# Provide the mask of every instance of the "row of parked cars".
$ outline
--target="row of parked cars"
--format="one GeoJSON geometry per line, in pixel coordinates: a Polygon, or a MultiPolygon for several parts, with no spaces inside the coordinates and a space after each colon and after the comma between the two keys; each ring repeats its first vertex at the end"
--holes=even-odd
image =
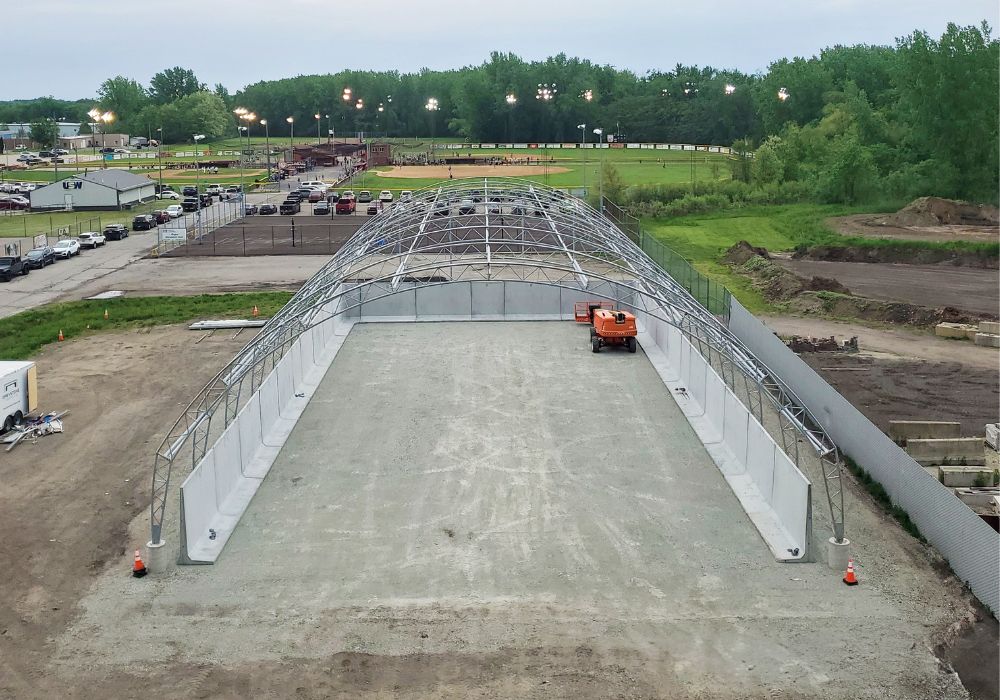
{"type": "Polygon", "coordinates": [[[58,260],[69,259],[78,255],[85,249],[96,249],[103,246],[109,241],[118,241],[128,237],[129,229],[121,224],[110,224],[104,228],[103,232],[82,232],[78,236],[61,239],[54,245],[37,247],[22,256],[0,256],[0,280],[9,281],[16,276],[29,274],[31,270],[42,269],[57,262],[58,260]]]}
{"type": "MultiPolygon", "coordinates": [[[[277,206],[270,204],[261,205],[256,213],[263,215],[278,213],[288,215],[299,213],[303,202],[311,203],[313,215],[330,215],[332,207],[336,214],[355,214],[358,204],[367,204],[367,214],[372,215],[377,214],[380,208],[392,204],[394,200],[393,194],[388,190],[380,191],[377,201],[370,191],[362,190],[356,194],[350,190],[339,193],[329,189],[329,185],[320,181],[303,182],[298,189],[288,193],[284,202],[277,206]]],[[[412,196],[412,190],[403,190],[400,195],[400,201],[408,201],[412,196]]]]}

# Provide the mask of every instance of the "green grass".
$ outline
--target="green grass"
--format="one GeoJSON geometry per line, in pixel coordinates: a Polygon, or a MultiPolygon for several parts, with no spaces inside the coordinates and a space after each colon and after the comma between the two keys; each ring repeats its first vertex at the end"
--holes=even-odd
{"type": "Polygon", "coordinates": [[[58,227],[70,227],[70,235],[76,235],[82,231],[99,230],[111,223],[129,224],[135,215],[166,207],[169,202],[162,202],[156,201],[138,205],[127,211],[106,211],[31,213],[26,214],[5,212],[0,213],[0,238],[21,237],[31,237],[42,233],[56,237],[58,227]]]}
{"type": "Polygon", "coordinates": [[[262,292],[176,297],[138,297],[107,300],[77,301],[47,305],[0,320],[0,357],[7,359],[28,359],[45,345],[56,342],[61,329],[67,340],[102,331],[159,326],[209,318],[249,318],[255,304],[263,317],[271,317],[293,296],[290,292],[262,292]],[[106,308],[109,314],[108,321],[102,317],[106,308]]]}

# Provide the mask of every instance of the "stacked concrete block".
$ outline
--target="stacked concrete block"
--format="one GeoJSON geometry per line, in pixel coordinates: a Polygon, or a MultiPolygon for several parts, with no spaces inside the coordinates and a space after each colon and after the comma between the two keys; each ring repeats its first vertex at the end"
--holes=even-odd
{"type": "Polygon", "coordinates": [[[975,325],[945,322],[938,324],[935,328],[935,335],[939,337],[959,339],[974,339],[978,331],[975,325]]]}
{"type": "Polygon", "coordinates": [[[961,437],[961,424],[957,422],[934,421],[895,420],[889,422],[889,435],[898,445],[905,445],[909,439],[944,439],[961,437]]]}
{"type": "Polygon", "coordinates": [[[980,437],[970,438],[924,439],[908,439],[906,445],[906,452],[917,462],[923,466],[946,465],[985,465],[985,457],[984,438],[980,437]]]}

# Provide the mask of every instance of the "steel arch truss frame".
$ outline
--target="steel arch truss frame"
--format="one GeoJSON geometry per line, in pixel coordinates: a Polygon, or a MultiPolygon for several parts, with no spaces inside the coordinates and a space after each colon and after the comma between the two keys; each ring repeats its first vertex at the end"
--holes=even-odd
{"type": "Polygon", "coordinates": [[[746,395],[751,412],[763,423],[765,400],[778,414],[783,450],[800,465],[799,441],[803,439],[819,457],[835,539],[844,538],[842,466],[838,449],[797,397],[716,318],[642,251],[624,232],[583,202],[560,191],[521,179],[492,178],[454,181],[417,192],[367,222],[300,290],[198,395],[176,421],[156,452],[152,479],[151,542],[160,542],[172,466],[189,448],[192,468],[206,455],[212,434],[229,426],[245,399],[253,394],[299,336],[330,317],[324,309],[336,301],[339,314],[396,293],[404,281],[420,288],[466,281],[522,281],[570,289],[633,306],[681,330],[733,390],[746,395]]]}

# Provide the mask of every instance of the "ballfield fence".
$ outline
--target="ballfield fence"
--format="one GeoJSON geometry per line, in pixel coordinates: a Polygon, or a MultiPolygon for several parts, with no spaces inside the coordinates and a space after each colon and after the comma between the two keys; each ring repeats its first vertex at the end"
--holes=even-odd
{"type": "Polygon", "coordinates": [[[606,217],[612,221],[624,232],[652,259],[665,271],[686,289],[701,305],[720,318],[728,321],[730,310],[731,294],[727,288],[699,272],[683,257],[643,230],[639,219],[631,215],[609,199],[604,198],[602,211],[606,217]]]}
{"type": "Polygon", "coordinates": [[[947,488],[932,476],[794,353],[768,328],[733,298],[728,328],[788,386],[792,389],[842,451],[885,488],[893,503],[904,509],[923,535],[947,561],[962,581],[966,582],[975,595],[996,614],[1000,611],[1000,535],[947,488]]]}

